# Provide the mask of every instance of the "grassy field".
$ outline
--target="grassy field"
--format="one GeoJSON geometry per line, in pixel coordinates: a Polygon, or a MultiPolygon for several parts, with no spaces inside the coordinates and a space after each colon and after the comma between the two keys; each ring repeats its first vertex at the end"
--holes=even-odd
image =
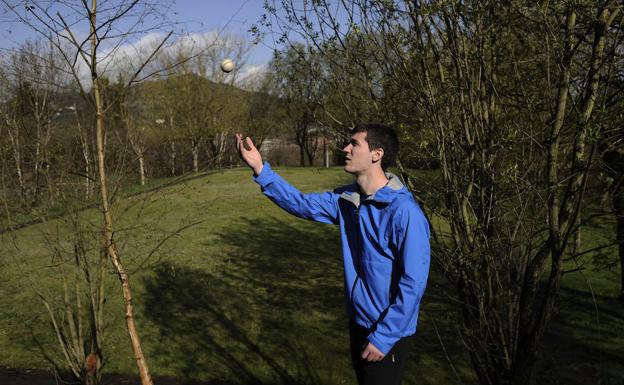
{"type": "MultiPolygon", "coordinates": [[[[261,195],[248,170],[229,170],[191,179],[156,192],[123,199],[116,214],[121,220],[115,236],[121,246],[122,256],[132,275],[138,322],[148,361],[154,375],[176,377],[181,383],[194,382],[218,384],[354,384],[348,356],[347,322],[343,310],[343,288],[338,234],[336,227],[303,221],[286,214],[261,195]],[[169,240],[154,253],[150,253],[165,236],[169,240]]],[[[546,339],[537,375],[538,384],[621,384],[624,370],[624,307],[618,300],[618,270],[594,270],[590,262],[585,270],[565,275],[557,314],[546,339]]],[[[0,365],[13,368],[48,368],[41,350],[60,361],[58,345],[38,292],[50,298],[60,298],[61,284],[56,253],[72,253],[65,220],[59,219],[3,234],[0,264],[0,365]]],[[[458,338],[456,310],[445,293],[446,283],[434,266],[422,307],[418,334],[407,368],[406,384],[470,384],[475,382],[468,357],[458,338]]],[[[135,368],[125,328],[119,284],[111,270],[107,276],[105,347],[105,373],[134,374],[135,368]]],[[[341,169],[281,168],[280,174],[304,191],[322,191],[351,181],[341,169]]],[[[79,214],[84,227],[96,227],[101,217],[94,209],[79,214]]],[[[586,237],[601,237],[613,230],[607,225],[589,230],[586,237]]]]}

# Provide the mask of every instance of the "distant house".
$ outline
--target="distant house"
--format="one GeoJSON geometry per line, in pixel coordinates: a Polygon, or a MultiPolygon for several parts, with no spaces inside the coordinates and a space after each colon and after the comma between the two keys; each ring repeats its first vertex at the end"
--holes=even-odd
{"type": "MultiPolygon", "coordinates": [[[[290,135],[281,137],[275,137],[264,139],[260,147],[260,151],[263,158],[269,160],[272,164],[283,166],[300,166],[300,149],[296,142],[294,135],[290,135]]],[[[313,165],[317,167],[322,167],[326,165],[330,167],[341,164],[341,155],[336,146],[336,141],[332,138],[326,138],[322,135],[316,136],[317,148],[313,165]]],[[[315,133],[322,130],[314,126],[309,132],[315,133]]],[[[308,165],[308,160],[306,156],[305,164],[308,165]]]]}

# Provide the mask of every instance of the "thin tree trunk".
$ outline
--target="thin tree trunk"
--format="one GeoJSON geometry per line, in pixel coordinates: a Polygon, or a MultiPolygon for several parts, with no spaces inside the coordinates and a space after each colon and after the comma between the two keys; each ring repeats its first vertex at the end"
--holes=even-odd
{"type": "Polygon", "coordinates": [[[132,294],[128,275],[123,266],[113,236],[113,220],[109,205],[105,161],[104,109],[97,70],[97,58],[96,53],[98,40],[96,30],[97,0],[92,0],[92,7],[90,15],[91,27],[91,70],[96,112],[96,138],[102,214],[104,222],[104,247],[116,270],[121,284],[124,299],[125,317],[132,346],[142,385],[149,385],[153,384],[147,363],[144,356],[133,313],[132,294]]]}
{"type": "Polygon", "coordinates": [[[192,147],[193,165],[193,169],[194,173],[198,173],[198,166],[199,146],[199,141],[194,140],[192,143],[192,147]]]}
{"type": "Polygon", "coordinates": [[[323,152],[324,166],[325,168],[329,168],[329,154],[327,144],[327,139],[325,136],[323,139],[323,152]]]}
{"type": "Polygon", "coordinates": [[[22,169],[22,163],[21,148],[19,138],[19,129],[16,122],[10,122],[7,130],[12,147],[13,151],[13,156],[15,163],[16,170],[16,174],[18,178],[18,182],[20,190],[20,197],[22,198],[25,191],[24,184],[23,174],[22,169]]]}
{"type": "Polygon", "coordinates": [[[41,155],[41,143],[40,127],[37,127],[37,135],[35,149],[34,175],[33,197],[33,201],[37,201],[39,193],[39,179],[40,175],[41,155]]]}
{"type": "Polygon", "coordinates": [[[300,131],[297,132],[296,136],[296,140],[297,144],[299,147],[299,163],[300,167],[305,167],[305,153],[304,146],[305,136],[304,132],[300,130],[300,131]]]}
{"type": "Polygon", "coordinates": [[[85,184],[85,196],[88,201],[91,197],[92,193],[92,188],[90,176],[91,174],[91,161],[89,155],[89,149],[87,144],[83,143],[82,147],[83,155],[85,162],[85,178],[84,176],[85,184]]]}
{"type": "Polygon", "coordinates": [[[210,164],[212,168],[217,168],[221,167],[224,153],[226,148],[227,133],[223,132],[219,132],[214,135],[209,144],[206,148],[206,154],[210,160],[210,164]]]}
{"type": "Polygon", "coordinates": [[[48,117],[46,122],[44,139],[42,145],[44,166],[42,171],[43,171],[45,179],[44,183],[46,184],[49,193],[51,198],[54,196],[54,188],[50,174],[50,170],[53,166],[49,157],[48,151],[48,147],[50,140],[52,136],[52,123],[50,118],[48,117]]]}
{"type": "Polygon", "coordinates": [[[222,158],[224,151],[225,153],[226,141],[226,133],[222,132],[219,132],[216,136],[217,143],[216,144],[217,153],[215,155],[215,166],[217,167],[221,167],[222,163],[222,158]]]}
{"type": "Polygon", "coordinates": [[[308,160],[309,166],[314,166],[314,162],[316,155],[316,148],[312,149],[311,149],[308,147],[306,147],[306,152],[305,150],[308,160]]]}
{"type": "Polygon", "coordinates": [[[170,140],[169,145],[170,149],[169,153],[170,165],[171,176],[175,176],[176,174],[176,155],[175,142],[170,140]]]}
{"type": "Polygon", "coordinates": [[[145,170],[144,159],[143,153],[140,153],[139,156],[139,160],[140,178],[140,182],[141,186],[144,186],[146,182],[145,170]]]}
{"type": "Polygon", "coordinates": [[[75,105],[73,105],[78,130],[82,153],[83,158],[85,162],[84,176],[85,188],[85,197],[88,201],[90,199],[92,194],[91,177],[91,163],[89,147],[88,142],[88,134],[83,130],[78,114],[77,110],[75,105]]]}
{"type": "Polygon", "coordinates": [[[87,146],[83,147],[83,154],[85,161],[85,196],[87,200],[91,198],[92,193],[91,180],[90,181],[91,167],[90,160],[88,152],[87,146]]]}
{"type": "Polygon", "coordinates": [[[49,108],[48,103],[48,96],[46,91],[43,96],[41,101],[38,100],[38,95],[33,95],[34,101],[32,102],[34,111],[36,131],[35,148],[34,177],[34,187],[33,191],[34,199],[37,200],[41,191],[40,190],[40,182],[42,174],[46,169],[43,163],[46,161],[47,149],[51,134],[51,124],[50,119],[46,117],[49,108]]]}

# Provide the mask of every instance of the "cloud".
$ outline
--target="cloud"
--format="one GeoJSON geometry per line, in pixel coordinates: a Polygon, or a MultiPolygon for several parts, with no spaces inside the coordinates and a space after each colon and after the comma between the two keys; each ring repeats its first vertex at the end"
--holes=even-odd
{"type": "MultiPolygon", "coordinates": [[[[140,78],[164,69],[176,62],[178,65],[185,56],[194,58],[179,65],[178,70],[190,71],[217,81],[225,80],[218,66],[224,58],[232,58],[240,67],[229,77],[236,80],[245,78],[257,72],[261,66],[255,65],[244,65],[251,48],[242,38],[228,35],[220,35],[215,31],[208,31],[201,33],[195,33],[178,36],[171,36],[147,65],[143,69],[140,78]]],[[[136,41],[120,44],[103,51],[101,55],[100,67],[109,78],[116,79],[120,77],[126,79],[135,74],[152,54],[165,38],[166,34],[160,32],[146,34],[136,41]]]]}
{"type": "MultiPolygon", "coordinates": [[[[128,81],[143,66],[138,79],[160,71],[174,63],[179,63],[181,57],[193,56],[192,59],[178,66],[176,70],[196,73],[214,81],[232,84],[248,89],[253,88],[256,81],[266,71],[267,65],[246,64],[250,52],[252,47],[246,40],[235,35],[218,34],[215,30],[181,35],[171,35],[156,56],[152,57],[154,51],[163,41],[167,35],[162,32],[151,32],[131,40],[127,35],[116,39],[108,39],[101,42],[98,54],[98,74],[114,81],[121,80],[128,81]],[[224,58],[231,58],[236,64],[236,70],[229,74],[222,73],[219,66],[224,58]],[[151,63],[143,65],[151,57],[151,63]]],[[[62,43],[62,50],[73,65],[73,70],[83,87],[87,90],[92,88],[91,72],[89,67],[74,45],[70,44],[67,38],[59,37],[58,42],[62,43]]],[[[86,41],[89,35],[75,26],[71,33],[80,43],[85,42],[82,48],[89,61],[90,42],[86,41]]]]}
{"type": "Polygon", "coordinates": [[[265,64],[261,65],[257,65],[252,64],[244,66],[241,71],[240,75],[235,84],[240,87],[249,91],[256,91],[261,87],[261,82],[266,74],[268,73],[269,69],[268,65],[265,64]]]}

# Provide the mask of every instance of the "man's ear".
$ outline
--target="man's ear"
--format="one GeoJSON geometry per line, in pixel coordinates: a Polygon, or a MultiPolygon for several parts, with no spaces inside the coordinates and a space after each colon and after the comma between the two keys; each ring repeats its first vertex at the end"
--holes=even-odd
{"type": "Polygon", "coordinates": [[[372,151],[372,162],[374,163],[379,162],[382,158],[384,154],[384,152],[383,148],[378,148],[372,151]]]}

